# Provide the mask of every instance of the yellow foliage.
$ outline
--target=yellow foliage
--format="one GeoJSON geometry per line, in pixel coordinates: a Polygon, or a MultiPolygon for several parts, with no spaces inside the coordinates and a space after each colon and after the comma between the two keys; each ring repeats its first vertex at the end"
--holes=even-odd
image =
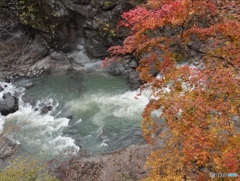
{"type": "Polygon", "coordinates": [[[20,157],[10,161],[10,165],[6,168],[2,170],[0,170],[0,180],[3,181],[59,181],[56,178],[48,174],[46,167],[43,165],[42,165],[35,160],[33,159],[28,159],[20,157]]]}

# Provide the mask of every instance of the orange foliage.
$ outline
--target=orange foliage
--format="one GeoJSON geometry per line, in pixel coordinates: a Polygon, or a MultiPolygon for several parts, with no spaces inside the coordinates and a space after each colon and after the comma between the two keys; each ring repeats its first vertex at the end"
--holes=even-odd
{"type": "MultiPolygon", "coordinates": [[[[221,173],[236,172],[240,173],[240,109],[240,83],[239,79],[240,55],[240,22],[235,9],[231,9],[232,14],[228,12],[226,0],[149,0],[145,7],[140,7],[122,14],[123,21],[119,24],[131,28],[131,35],[125,39],[123,46],[110,47],[109,51],[112,57],[133,53],[139,61],[138,69],[141,78],[152,90],[154,97],[145,108],[142,125],[143,135],[148,142],[154,144],[160,139],[166,140],[166,144],[150,155],[146,164],[151,168],[148,180],[204,180],[209,179],[209,172],[221,173]],[[157,119],[152,116],[154,110],[161,110],[162,114],[157,119]],[[201,66],[192,66],[196,61],[201,62],[201,66]],[[151,71],[159,72],[160,77],[156,77],[151,71]],[[163,91],[168,87],[171,91],[163,91]]],[[[239,2],[231,1],[231,7],[239,7],[239,2]]]]}

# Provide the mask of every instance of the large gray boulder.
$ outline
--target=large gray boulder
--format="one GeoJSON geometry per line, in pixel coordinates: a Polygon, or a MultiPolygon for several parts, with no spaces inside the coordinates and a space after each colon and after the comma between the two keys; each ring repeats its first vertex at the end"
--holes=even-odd
{"type": "Polygon", "coordinates": [[[12,113],[16,112],[19,108],[19,102],[18,98],[13,96],[9,93],[5,93],[7,94],[4,94],[2,98],[4,99],[0,100],[0,110],[1,114],[5,116],[11,113],[12,113]]]}

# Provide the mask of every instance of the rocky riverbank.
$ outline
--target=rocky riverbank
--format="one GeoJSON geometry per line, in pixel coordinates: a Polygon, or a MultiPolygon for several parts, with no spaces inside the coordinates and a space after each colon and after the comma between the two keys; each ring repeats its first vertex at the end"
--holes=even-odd
{"type": "Polygon", "coordinates": [[[67,162],[65,162],[55,170],[59,178],[63,180],[76,180],[93,181],[91,180],[100,181],[106,181],[106,180],[110,181],[133,180],[139,180],[145,178],[147,175],[148,169],[145,165],[146,159],[149,154],[153,148],[149,147],[149,145],[132,145],[117,152],[103,154],[94,156],[86,156],[82,157],[82,155],[75,157],[71,159],[67,162]],[[68,168],[66,172],[63,172],[63,170],[66,170],[66,166],[68,168]]]}

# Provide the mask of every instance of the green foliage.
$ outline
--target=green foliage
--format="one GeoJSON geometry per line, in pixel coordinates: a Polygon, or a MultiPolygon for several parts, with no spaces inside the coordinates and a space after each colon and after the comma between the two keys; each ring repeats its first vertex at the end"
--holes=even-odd
{"type": "Polygon", "coordinates": [[[116,2],[110,1],[106,0],[108,1],[104,1],[103,4],[106,8],[113,6],[117,3],[116,2]]]}
{"type": "Polygon", "coordinates": [[[58,18],[54,17],[56,16],[52,10],[51,7],[47,6],[45,0],[38,1],[30,0],[19,0],[18,5],[18,16],[20,20],[23,24],[31,26],[33,28],[40,30],[49,34],[50,36],[51,41],[55,38],[56,34],[56,29],[58,25],[58,18]]]}
{"type": "Polygon", "coordinates": [[[113,38],[117,36],[116,31],[117,30],[112,29],[114,28],[110,26],[112,25],[105,23],[107,24],[101,24],[99,29],[100,33],[104,36],[110,37],[114,37],[113,38]]]}
{"type": "Polygon", "coordinates": [[[57,181],[58,179],[48,174],[48,173],[45,166],[40,164],[36,160],[23,158],[18,158],[11,161],[9,166],[3,170],[0,171],[0,180],[3,181],[57,181]]]}
{"type": "Polygon", "coordinates": [[[0,0],[0,7],[3,6],[6,2],[6,0],[0,0]]]}

